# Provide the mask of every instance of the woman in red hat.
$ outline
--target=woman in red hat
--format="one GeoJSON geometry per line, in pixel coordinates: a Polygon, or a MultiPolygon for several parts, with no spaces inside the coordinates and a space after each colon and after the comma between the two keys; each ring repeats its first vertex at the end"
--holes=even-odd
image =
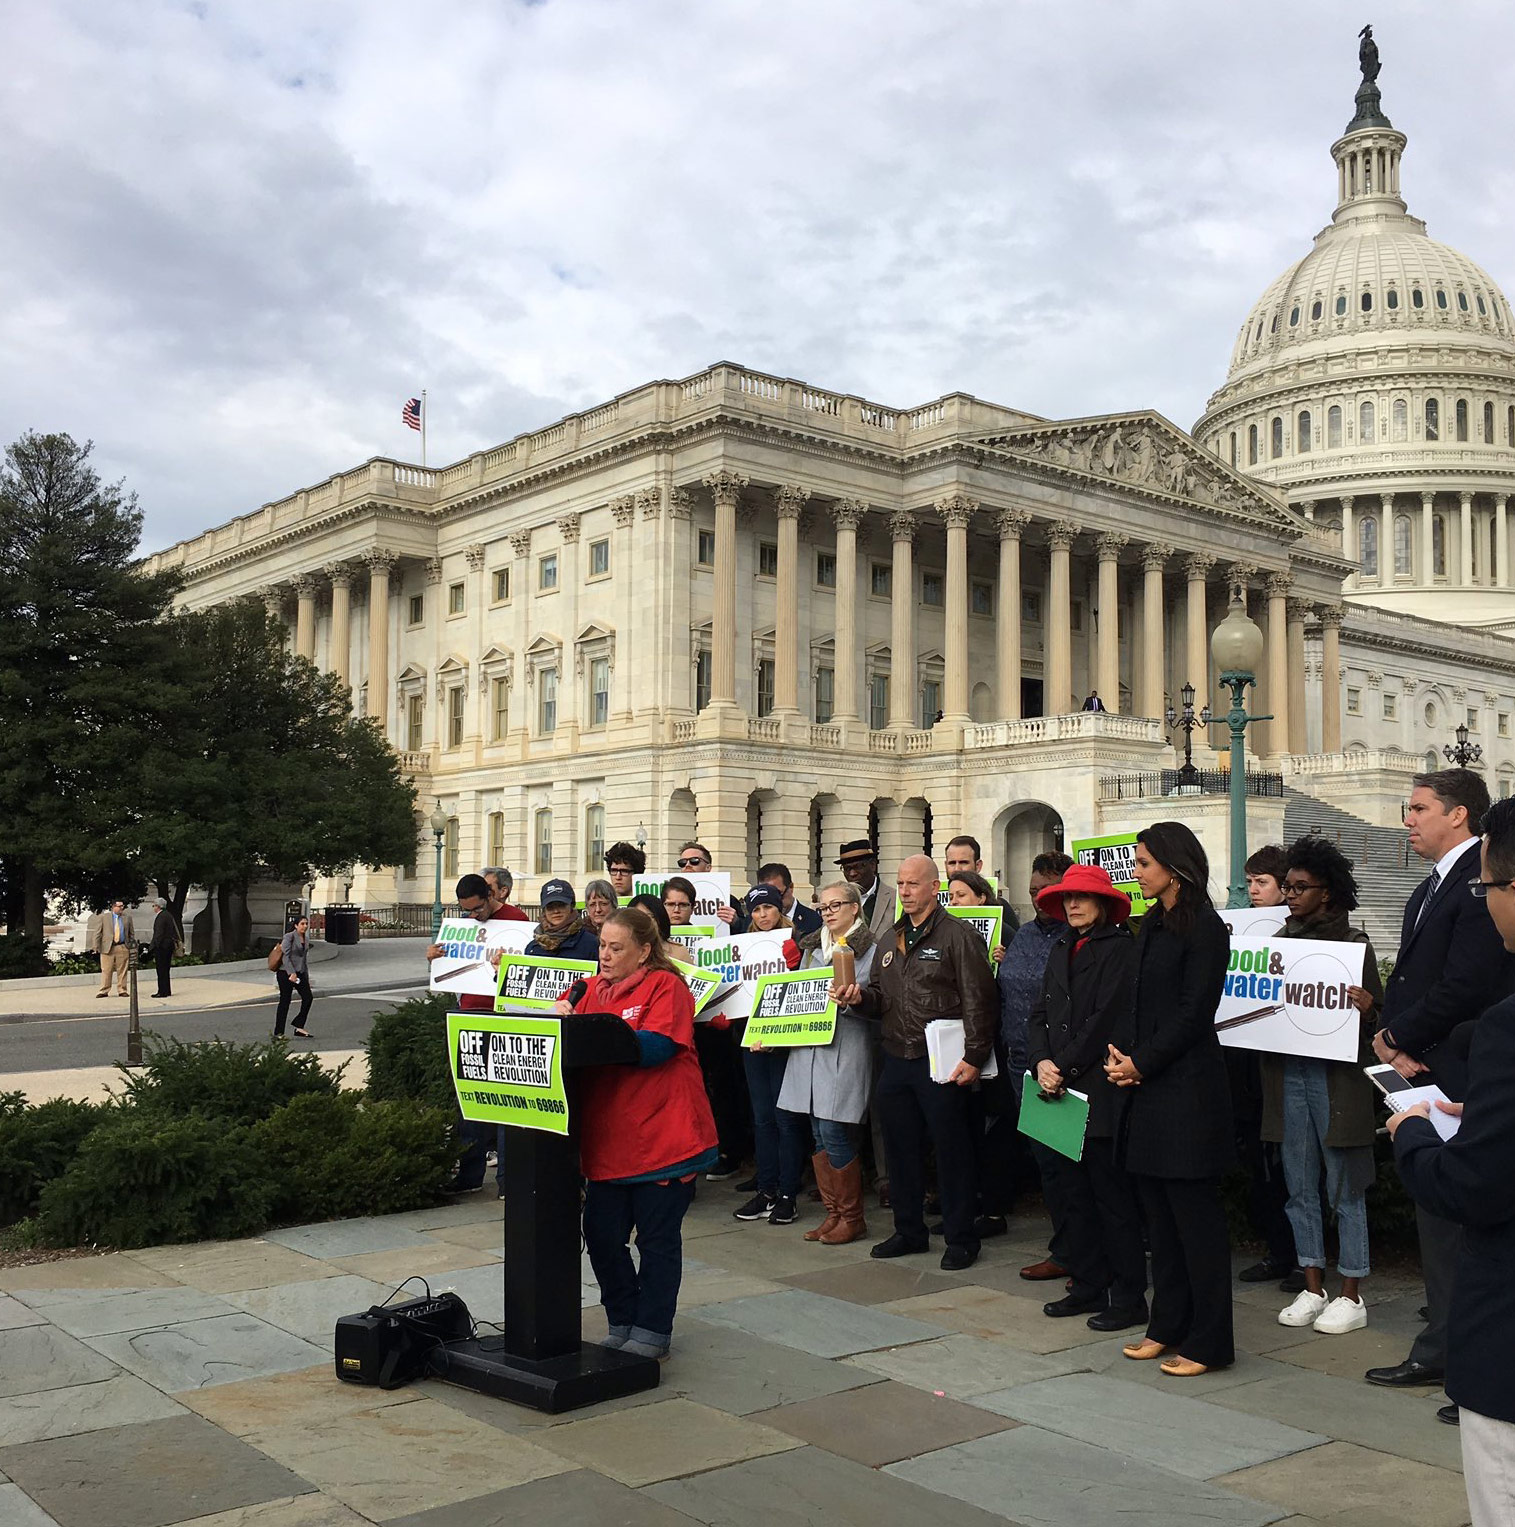
{"type": "Polygon", "coordinates": [[[1147,1323],[1145,1254],[1134,1188],[1113,1157],[1118,1098],[1104,1071],[1111,1034],[1132,1001],[1137,949],[1129,928],[1130,902],[1101,867],[1074,864],[1057,884],[1043,890],[1037,898],[1040,911],[1068,924],[1053,945],[1047,962],[1041,998],[1030,1018],[1028,1059],[1041,1091],[1056,1098],[1071,1087],[1089,1096],[1089,1118],[1082,1156],[1078,1161],[1038,1147],[1043,1173],[1054,1177],[1056,1197],[1064,1207],[1063,1234],[1072,1283],[1067,1296],[1044,1305],[1044,1314],[1053,1318],[1087,1315],[1090,1329],[1112,1332],[1147,1323]]]}

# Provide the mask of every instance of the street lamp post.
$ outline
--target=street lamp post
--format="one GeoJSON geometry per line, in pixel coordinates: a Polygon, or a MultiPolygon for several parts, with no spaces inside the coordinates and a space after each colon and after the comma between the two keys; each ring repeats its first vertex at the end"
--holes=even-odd
{"type": "Polygon", "coordinates": [[[1230,738],[1230,852],[1231,868],[1228,908],[1241,909],[1249,905],[1245,877],[1245,863],[1247,856],[1245,744],[1246,727],[1256,721],[1271,720],[1272,716],[1248,715],[1245,706],[1245,688],[1256,681],[1256,673],[1264,655],[1264,637],[1259,627],[1247,616],[1241,598],[1233,591],[1227,616],[1212,635],[1211,652],[1223,686],[1231,690],[1231,707],[1225,716],[1211,723],[1228,725],[1230,738]]]}
{"type": "Polygon", "coordinates": [[[1443,746],[1443,754],[1454,767],[1467,768],[1482,759],[1481,745],[1469,743],[1469,729],[1465,723],[1455,728],[1456,744],[1443,746]]]}
{"type": "Polygon", "coordinates": [[[449,820],[442,809],[439,799],[428,821],[434,837],[435,851],[435,875],[434,900],[432,912],[432,940],[436,939],[439,933],[443,916],[442,889],[442,861],[443,839],[449,820]]]}
{"type": "Polygon", "coordinates": [[[1184,762],[1178,773],[1179,789],[1196,786],[1199,782],[1199,772],[1192,764],[1192,734],[1197,727],[1208,727],[1212,720],[1208,704],[1196,715],[1194,704],[1196,693],[1192,683],[1185,683],[1181,689],[1181,711],[1176,711],[1171,704],[1167,705],[1165,716],[1168,729],[1181,728],[1184,734],[1184,762]]]}

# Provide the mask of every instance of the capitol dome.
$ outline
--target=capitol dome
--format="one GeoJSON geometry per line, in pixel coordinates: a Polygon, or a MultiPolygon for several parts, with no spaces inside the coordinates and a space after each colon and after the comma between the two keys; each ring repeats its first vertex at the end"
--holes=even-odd
{"type": "Polygon", "coordinates": [[[1515,491],[1515,312],[1489,274],[1464,254],[1428,237],[1423,221],[1410,215],[1400,192],[1400,160],[1408,140],[1383,116],[1377,84],[1377,51],[1368,38],[1356,115],[1331,150],[1337,177],[1337,208],[1311,250],[1274,280],[1248,314],[1235,341],[1225,384],[1213,395],[1192,433],[1221,459],[1270,485],[1313,521],[1341,527],[1344,549],[1359,565],[1345,589],[1355,599],[1460,623],[1515,627],[1515,591],[1509,569],[1508,496],[1515,491]]]}

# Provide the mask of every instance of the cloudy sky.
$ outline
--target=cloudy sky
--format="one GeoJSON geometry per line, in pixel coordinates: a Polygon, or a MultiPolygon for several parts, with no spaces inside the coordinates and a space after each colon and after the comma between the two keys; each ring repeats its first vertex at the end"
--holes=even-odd
{"type": "MultiPolygon", "coordinates": [[[[419,439],[399,422],[404,398],[428,388],[430,462],[450,461],[656,377],[679,377],[723,358],[904,407],[956,389],[1053,417],[1152,405],[1187,427],[1221,378],[1234,334],[1251,302],[1330,217],[1336,184],[1327,149],[1352,115],[1359,9],[1313,0],[1241,4],[1072,0],[453,0],[431,5],[375,0],[49,0],[8,11],[0,164],[0,439],[37,427],[95,440],[99,468],[139,492],[153,549],[380,454],[414,459],[419,439]]],[[[1412,211],[1515,291],[1514,14],[1506,3],[1393,3],[1374,8],[1386,112],[1410,137],[1402,181],[1412,211]]]]}

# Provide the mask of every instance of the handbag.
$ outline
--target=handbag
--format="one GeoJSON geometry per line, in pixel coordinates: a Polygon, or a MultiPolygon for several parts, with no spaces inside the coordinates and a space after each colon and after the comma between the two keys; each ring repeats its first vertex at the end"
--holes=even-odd
{"type": "Polygon", "coordinates": [[[272,972],[277,972],[282,962],[283,953],[282,941],[272,947],[267,958],[267,968],[272,972]]]}

